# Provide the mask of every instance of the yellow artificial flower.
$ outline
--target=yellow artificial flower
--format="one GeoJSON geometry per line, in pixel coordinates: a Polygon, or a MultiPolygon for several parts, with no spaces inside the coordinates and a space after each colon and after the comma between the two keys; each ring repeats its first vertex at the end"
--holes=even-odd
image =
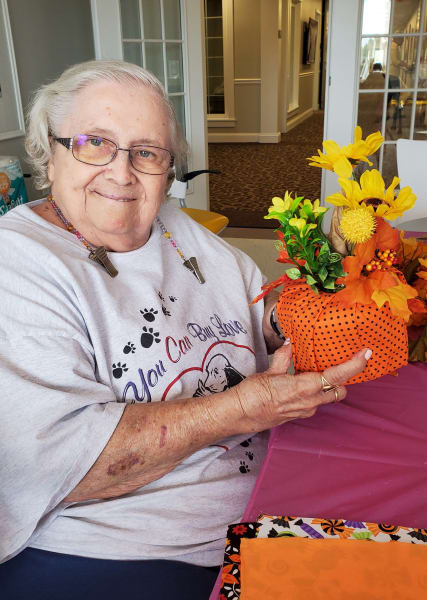
{"type": "Polygon", "coordinates": [[[352,175],[354,165],[362,161],[368,163],[371,167],[372,163],[368,157],[375,153],[384,141],[384,139],[380,132],[373,133],[363,140],[361,126],[356,126],[354,133],[354,143],[341,147],[335,141],[329,140],[324,140],[323,145],[324,152],[318,151],[318,156],[311,156],[307,160],[313,161],[309,165],[327,169],[336,173],[339,177],[350,178],[352,175]]]}
{"type": "Polygon", "coordinates": [[[263,218],[267,219],[278,218],[274,215],[270,215],[270,213],[283,213],[290,210],[291,205],[293,200],[290,194],[286,191],[283,199],[279,197],[273,197],[272,201],[273,205],[268,208],[268,214],[263,218]]]}
{"type": "Polygon", "coordinates": [[[320,201],[321,200],[317,199],[313,202],[308,199],[305,199],[303,205],[310,205],[311,208],[314,215],[316,219],[319,214],[321,214],[325,213],[328,209],[329,208],[320,206],[320,201]]]}
{"type": "Polygon", "coordinates": [[[394,177],[390,186],[386,189],[384,181],[379,171],[374,169],[365,172],[361,175],[360,182],[360,186],[357,182],[340,177],[338,181],[342,189],[343,193],[336,193],[329,196],[326,201],[336,206],[342,206],[354,209],[360,206],[366,206],[372,215],[390,220],[395,219],[414,206],[416,197],[409,186],[403,187],[395,198],[395,189],[399,182],[399,178],[394,177]]]}
{"type": "Polygon", "coordinates": [[[313,229],[317,228],[317,224],[307,224],[306,220],[302,218],[293,218],[289,220],[289,225],[290,225],[297,228],[298,229],[300,233],[300,237],[301,237],[313,229]]]}
{"type": "Polygon", "coordinates": [[[342,214],[339,226],[345,240],[353,244],[366,242],[372,236],[375,231],[375,218],[365,206],[360,206],[356,208],[345,209],[342,214]]]}

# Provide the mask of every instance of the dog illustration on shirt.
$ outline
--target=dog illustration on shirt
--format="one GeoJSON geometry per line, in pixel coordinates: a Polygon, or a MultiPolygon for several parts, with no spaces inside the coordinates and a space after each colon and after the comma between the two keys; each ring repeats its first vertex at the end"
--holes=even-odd
{"type": "Polygon", "coordinates": [[[194,397],[206,396],[215,393],[221,392],[236,385],[246,378],[234,368],[223,354],[215,354],[210,360],[205,367],[206,376],[204,382],[199,378],[198,386],[193,396],[194,397]]]}

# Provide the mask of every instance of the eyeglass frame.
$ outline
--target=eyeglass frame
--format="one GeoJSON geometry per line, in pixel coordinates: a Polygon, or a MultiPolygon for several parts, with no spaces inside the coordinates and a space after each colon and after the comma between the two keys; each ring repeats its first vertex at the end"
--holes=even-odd
{"type": "Polygon", "coordinates": [[[98,137],[113,144],[116,149],[112,157],[108,162],[101,164],[95,164],[86,162],[79,159],[74,155],[73,148],[73,142],[74,138],[82,134],[78,134],[68,138],[62,138],[54,136],[51,136],[54,141],[58,142],[68,150],[71,150],[73,158],[79,162],[93,166],[105,166],[113,161],[117,156],[119,150],[128,152],[129,161],[135,170],[141,173],[152,175],[162,175],[174,166],[175,156],[167,149],[147,144],[137,144],[128,148],[121,148],[112,140],[99,136],[91,136],[91,134],[83,134],[93,137],[98,137]],[[138,147],[154,148],[166,151],[170,156],[170,163],[166,170],[161,173],[148,173],[144,171],[141,171],[135,167],[132,161],[130,152],[133,149],[138,147]]]}

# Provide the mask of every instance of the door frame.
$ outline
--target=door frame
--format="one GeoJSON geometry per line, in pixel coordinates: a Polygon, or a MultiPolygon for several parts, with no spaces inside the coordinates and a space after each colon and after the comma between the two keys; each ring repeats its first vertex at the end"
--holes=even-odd
{"type": "MultiPolygon", "coordinates": [[[[324,118],[324,139],[332,139],[340,145],[347,145],[353,141],[354,125],[356,120],[358,100],[357,91],[359,72],[360,35],[362,8],[362,0],[330,0],[329,9],[328,39],[327,56],[325,105],[324,118]]],[[[322,170],[322,192],[321,199],[323,205],[327,196],[338,191],[338,187],[336,175],[330,171],[322,170]]],[[[332,209],[325,214],[324,224],[327,229],[332,215],[332,209]]]]}

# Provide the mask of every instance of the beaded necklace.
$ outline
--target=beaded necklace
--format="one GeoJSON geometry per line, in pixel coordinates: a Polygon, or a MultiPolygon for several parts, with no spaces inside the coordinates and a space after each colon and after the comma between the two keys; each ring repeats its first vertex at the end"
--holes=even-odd
{"type": "Polygon", "coordinates": [[[183,261],[183,266],[190,270],[195,276],[198,280],[201,285],[206,282],[198,266],[197,260],[195,256],[186,259],[182,251],[177,245],[173,239],[171,233],[167,230],[165,226],[158,216],[157,216],[155,220],[159,226],[161,231],[164,238],[169,240],[172,246],[183,261]]]}
{"type": "Polygon", "coordinates": [[[90,252],[89,254],[89,258],[104,267],[111,277],[117,277],[118,271],[111,262],[109,258],[105,247],[103,246],[96,247],[89,243],[84,237],[66,218],[55,202],[52,195],[48,195],[47,199],[50,203],[56,214],[68,231],[74,234],[90,252]]]}
{"type": "MultiPolygon", "coordinates": [[[[55,202],[51,194],[47,198],[59,219],[63,223],[67,230],[75,235],[89,251],[89,258],[104,267],[111,277],[117,276],[118,272],[110,260],[104,246],[96,247],[88,242],[80,232],[66,218],[55,202]]],[[[169,240],[171,244],[183,262],[183,266],[190,270],[195,276],[201,284],[205,283],[205,279],[199,269],[196,257],[186,259],[183,253],[172,237],[171,233],[167,229],[159,217],[155,217],[164,238],[169,240]]]]}

